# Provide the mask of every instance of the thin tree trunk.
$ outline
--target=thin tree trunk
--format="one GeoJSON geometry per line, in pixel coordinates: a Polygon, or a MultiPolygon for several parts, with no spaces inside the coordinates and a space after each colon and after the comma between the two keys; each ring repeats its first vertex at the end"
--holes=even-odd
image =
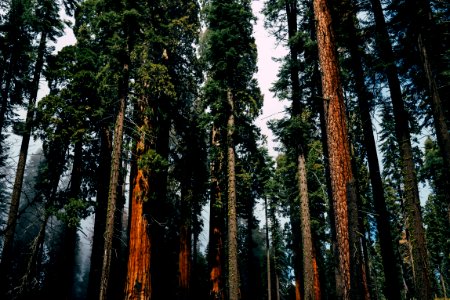
{"type": "Polygon", "coordinates": [[[331,25],[331,17],[329,9],[325,0],[314,0],[314,12],[316,19],[316,26],[319,54],[319,61],[322,72],[322,81],[323,97],[327,107],[327,112],[326,121],[330,171],[333,197],[332,202],[334,208],[338,257],[338,271],[341,277],[337,279],[337,297],[340,299],[350,299],[350,291],[351,287],[350,276],[350,260],[348,210],[347,203],[348,189],[352,182],[353,178],[350,162],[350,155],[347,132],[343,94],[340,79],[337,56],[335,50],[334,34],[331,25]]]}
{"type": "Polygon", "coordinates": [[[221,185],[219,181],[219,175],[222,169],[223,156],[220,147],[221,140],[219,131],[215,124],[214,126],[213,124],[211,141],[213,148],[216,150],[218,157],[213,158],[213,162],[211,164],[211,189],[210,212],[209,250],[209,259],[210,281],[211,285],[210,294],[212,300],[223,300],[224,298],[223,267],[223,246],[222,237],[224,228],[223,219],[224,220],[221,185]]]}
{"type": "Polygon", "coordinates": [[[103,260],[104,240],[104,234],[106,226],[106,218],[108,198],[109,184],[111,169],[111,162],[112,144],[111,133],[105,124],[100,131],[101,140],[100,149],[100,159],[99,166],[97,170],[97,179],[98,177],[95,215],[93,240],[90,266],[88,290],[87,295],[90,300],[98,299],[99,295],[101,274],[103,260]]]}
{"type": "Polygon", "coordinates": [[[432,299],[432,292],[430,282],[427,250],[425,238],[425,234],[422,222],[418,185],[411,143],[410,129],[408,123],[408,114],[405,109],[396,65],[386,26],[380,1],[378,0],[371,0],[373,10],[375,18],[377,36],[376,36],[381,58],[386,66],[385,70],[388,81],[393,108],[395,123],[395,130],[400,152],[401,162],[405,195],[405,209],[406,217],[408,221],[407,225],[410,234],[413,259],[413,265],[415,273],[414,280],[415,287],[414,292],[417,298],[425,300],[432,299]]]}
{"type": "Polygon", "coordinates": [[[271,300],[272,293],[271,282],[271,275],[270,254],[270,250],[269,231],[268,210],[267,197],[264,198],[265,204],[265,212],[266,230],[265,235],[266,233],[266,261],[267,271],[266,269],[267,275],[267,293],[268,295],[267,300],[271,300]]]}
{"type": "MultiPolygon", "coordinates": [[[[6,227],[6,231],[3,242],[3,246],[2,257],[0,267],[1,284],[3,286],[8,284],[7,274],[10,272],[11,264],[13,257],[13,245],[15,232],[18,216],[19,207],[27,157],[30,140],[33,127],[34,112],[39,88],[39,82],[44,62],[44,58],[46,46],[47,33],[42,31],[38,50],[38,54],[34,71],[32,85],[25,124],[25,129],[23,133],[16,173],[12,194],[9,213],[6,227]]],[[[5,291],[0,291],[0,295],[5,291]]]]}
{"type": "Polygon", "coordinates": [[[128,64],[124,64],[123,71],[122,86],[120,89],[120,93],[119,108],[115,126],[111,164],[112,169],[110,174],[109,191],[107,212],[106,219],[106,226],[104,234],[104,248],[102,270],[100,284],[99,300],[107,299],[108,293],[108,288],[111,264],[112,243],[113,239],[116,210],[117,195],[119,179],[120,166],[122,150],[123,134],[124,121],[125,115],[126,101],[128,90],[128,64]]]}
{"type": "Polygon", "coordinates": [[[305,158],[303,151],[298,155],[298,184],[300,199],[300,209],[301,231],[303,254],[303,275],[304,299],[308,300],[315,299],[314,288],[315,281],[314,276],[313,253],[313,249],[311,233],[309,202],[307,180],[307,174],[305,158]]]}
{"type": "Polygon", "coordinates": [[[236,202],[236,187],[235,164],[235,160],[234,143],[233,139],[235,122],[234,117],[234,101],[231,89],[229,88],[227,92],[228,108],[229,108],[227,126],[227,141],[228,183],[228,285],[229,291],[228,300],[239,300],[239,278],[237,256],[237,225],[236,202]]]}

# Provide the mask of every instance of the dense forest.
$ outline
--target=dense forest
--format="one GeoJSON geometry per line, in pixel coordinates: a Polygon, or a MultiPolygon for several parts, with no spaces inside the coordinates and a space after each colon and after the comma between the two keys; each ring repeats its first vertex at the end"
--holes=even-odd
{"type": "Polygon", "coordinates": [[[262,10],[255,11],[251,0],[57,0],[0,0],[0,299],[216,299],[220,300],[343,299],[448,299],[450,291],[450,6],[449,0],[261,0],[262,10]],[[264,135],[255,122],[261,116],[264,97],[256,78],[258,58],[254,29],[258,17],[275,42],[263,47],[282,47],[287,55],[276,58],[279,68],[269,91],[286,106],[281,117],[266,120],[272,136],[264,135]],[[76,42],[57,51],[54,46],[72,29],[76,42]],[[266,140],[276,140],[275,155],[266,140]]]}

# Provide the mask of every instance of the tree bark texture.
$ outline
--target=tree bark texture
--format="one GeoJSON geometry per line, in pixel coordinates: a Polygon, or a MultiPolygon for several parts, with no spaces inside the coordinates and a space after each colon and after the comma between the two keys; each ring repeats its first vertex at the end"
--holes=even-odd
{"type": "Polygon", "coordinates": [[[413,156],[410,132],[408,121],[409,117],[404,105],[398,73],[382,9],[381,4],[379,0],[371,0],[373,10],[376,24],[376,37],[381,59],[386,66],[385,70],[387,78],[393,107],[396,137],[399,147],[404,187],[405,203],[405,211],[412,249],[414,276],[415,294],[418,299],[432,299],[432,294],[430,282],[429,267],[425,236],[422,220],[419,195],[417,178],[413,156]]]}
{"type": "MultiPolygon", "coordinates": [[[[148,210],[149,184],[149,172],[140,166],[139,161],[147,151],[146,142],[146,138],[149,128],[149,122],[147,117],[144,117],[143,124],[139,129],[139,139],[136,144],[135,156],[137,161],[137,165],[134,169],[132,189],[130,202],[131,202],[129,238],[129,252],[127,268],[127,277],[125,285],[125,299],[129,300],[133,299],[150,300],[152,295],[150,266],[151,248],[150,223],[148,219],[150,215],[148,210]]],[[[144,107],[140,107],[140,111],[144,112],[144,107]]]]}
{"type": "Polygon", "coordinates": [[[228,110],[229,108],[227,124],[227,151],[228,181],[228,282],[229,294],[228,296],[229,300],[239,300],[239,277],[237,255],[237,225],[236,202],[236,185],[234,141],[233,139],[235,122],[234,117],[234,98],[231,89],[227,89],[228,110]]]}
{"type": "Polygon", "coordinates": [[[333,30],[331,24],[331,18],[330,11],[325,0],[314,0],[314,12],[316,19],[316,30],[319,52],[319,63],[321,68],[323,96],[327,108],[326,123],[326,132],[328,145],[330,172],[333,198],[332,201],[334,209],[338,259],[338,271],[340,275],[337,284],[337,297],[340,299],[350,299],[350,262],[349,239],[347,198],[348,187],[353,177],[351,172],[350,156],[343,95],[338,66],[337,56],[335,50],[335,43],[333,30]]]}
{"type": "Polygon", "coordinates": [[[119,108],[114,131],[113,150],[111,160],[111,168],[110,177],[108,198],[106,220],[106,225],[104,235],[104,245],[102,269],[100,283],[100,288],[99,299],[103,300],[108,298],[108,288],[111,265],[111,260],[115,218],[118,187],[123,138],[124,120],[125,116],[126,100],[128,88],[128,64],[124,64],[123,71],[124,77],[121,84],[120,91],[119,108]]]}
{"type": "Polygon", "coordinates": [[[305,156],[302,151],[298,156],[298,184],[300,200],[300,212],[301,230],[303,262],[303,277],[304,299],[306,300],[315,299],[314,287],[315,281],[314,275],[313,254],[313,249],[311,231],[309,204],[306,163],[305,160],[305,156]]]}

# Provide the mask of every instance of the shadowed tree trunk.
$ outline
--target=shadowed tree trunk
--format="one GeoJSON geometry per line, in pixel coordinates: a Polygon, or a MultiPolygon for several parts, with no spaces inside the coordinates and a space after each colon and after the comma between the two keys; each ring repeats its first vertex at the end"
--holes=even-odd
{"type": "Polygon", "coordinates": [[[223,232],[224,224],[223,207],[221,186],[219,178],[219,174],[222,172],[223,156],[220,146],[221,142],[221,135],[216,125],[213,125],[211,137],[211,142],[217,156],[213,158],[213,162],[211,164],[211,189],[210,212],[209,250],[210,290],[210,295],[212,300],[220,299],[220,300],[224,299],[224,288],[225,288],[223,276],[223,232]]]}
{"type": "Polygon", "coordinates": [[[106,220],[106,225],[104,235],[104,245],[102,271],[101,274],[99,300],[107,299],[108,295],[108,289],[111,264],[112,247],[115,221],[117,196],[119,179],[121,156],[122,152],[123,132],[125,114],[126,104],[126,100],[128,92],[128,64],[126,63],[123,67],[123,77],[119,89],[119,107],[114,132],[113,149],[111,161],[111,166],[108,201],[106,220]]]}
{"type": "MultiPolygon", "coordinates": [[[[31,135],[33,128],[33,124],[35,109],[41,74],[44,63],[44,57],[46,48],[47,32],[43,31],[41,34],[33,77],[33,80],[31,84],[32,89],[30,95],[25,123],[25,128],[22,134],[22,141],[19,153],[19,157],[13,189],[7,223],[6,227],[6,231],[3,242],[3,248],[0,266],[0,282],[0,295],[6,292],[8,281],[7,275],[10,271],[13,258],[13,245],[19,210],[20,199],[21,195],[26,163],[31,135]]],[[[4,124],[0,124],[0,136],[1,134],[1,128],[4,124]]]]}
{"type": "Polygon", "coordinates": [[[88,299],[93,300],[98,298],[100,289],[100,285],[101,271],[103,260],[102,261],[104,246],[104,234],[106,226],[106,216],[111,165],[112,141],[110,132],[106,125],[100,129],[100,160],[97,172],[98,183],[97,184],[97,190],[95,214],[93,242],[91,256],[88,291],[87,294],[88,299]]]}
{"type": "Polygon", "coordinates": [[[388,82],[393,108],[395,124],[395,131],[400,153],[404,188],[405,204],[405,211],[412,250],[413,273],[415,286],[414,293],[418,299],[432,299],[432,293],[430,284],[427,249],[425,239],[425,232],[423,227],[417,179],[413,157],[410,132],[408,121],[409,117],[404,105],[402,96],[400,83],[394,57],[385,22],[381,4],[379,0],[371,0],[376,26],[376,39],[382,61],[385,65],[385,71],[388,82]]]}

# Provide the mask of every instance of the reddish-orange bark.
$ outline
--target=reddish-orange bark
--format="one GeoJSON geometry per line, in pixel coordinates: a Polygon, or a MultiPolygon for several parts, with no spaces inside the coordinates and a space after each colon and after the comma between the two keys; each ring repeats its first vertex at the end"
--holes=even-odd
{"type": "Polygon", "coordinates": [[[181,229],[180,236],[180,241],[179,264],[179,286],[183,293],[186,297],[189,289],[190,281],[190,268],[191,270],[190,251],[189,232],[188,228],[185,224],[181,229]]]}
{"type": "MultiPolygon", "coordinates": [[[[219,299],[221,294],[222,294],[221,289],[222,284],[221,281],[222,272],[221,263],[221,254],[220,250],[222,249],[222,243],[221,238],[220,238],[219,237],[217,247],[216,251],[215,262],[210,273],[210,279],[212,283],[212,287],[211,292],[212,290],[213,295],[218,295],[213,298],[215,299],[219,299]]],[[[221,237],[221,233],[218,228],[214,228],[214,235],[221,237]]]]}
{"type": "Polygon", "coordinates": [[[321,70],[323,97],[325,104],[327,113],[326,117],[326,133],[329,153],[328,154],[333,199],[332,200],[334,212],[336,235],[338,258],[338,267],[336,275],[336,286],[337,296],[341,299],[350,299],[350,259],[349,236],[348,210],[347,201],[348,189],[351,184],[353,175],[351,170],[350,157],[343,93],[340,78],[338,60],[335,48],[335,44],[334,33],[331,24],[331,14],[326,0],[313,0],[316,23],[316,31],[319,53],[319,62],[321,70]]]}
{"type": "Polygon", "coordinates": [[[148,222],[144,214],[144,199],[148,192],[149,187],[148,178],[143,170],[138,170],[134,180],[131,201],[131,213],[129,249],[128,267],[125,294],[125,299],[139,299],[146,300],[151,299],[151,283],[150,268],[151,246],[151,239],[149,235],[148,222]]]}
{"type": "Polygon", "coordinates": [[[321,289],[319,277],[319,272],[316,255],[316,251],[314,247],[313,248],[313,254],[312,261],[313,265],[314,281],[314,299],[316,300],[320,300],[321,298],[321,289]]]}
{"type": "Polygon", "coordinates": [[[298,277],[296,277],[295,282],[295,299],[297,300],[301,300],[301,285],[300,278],[298,277]]]}

